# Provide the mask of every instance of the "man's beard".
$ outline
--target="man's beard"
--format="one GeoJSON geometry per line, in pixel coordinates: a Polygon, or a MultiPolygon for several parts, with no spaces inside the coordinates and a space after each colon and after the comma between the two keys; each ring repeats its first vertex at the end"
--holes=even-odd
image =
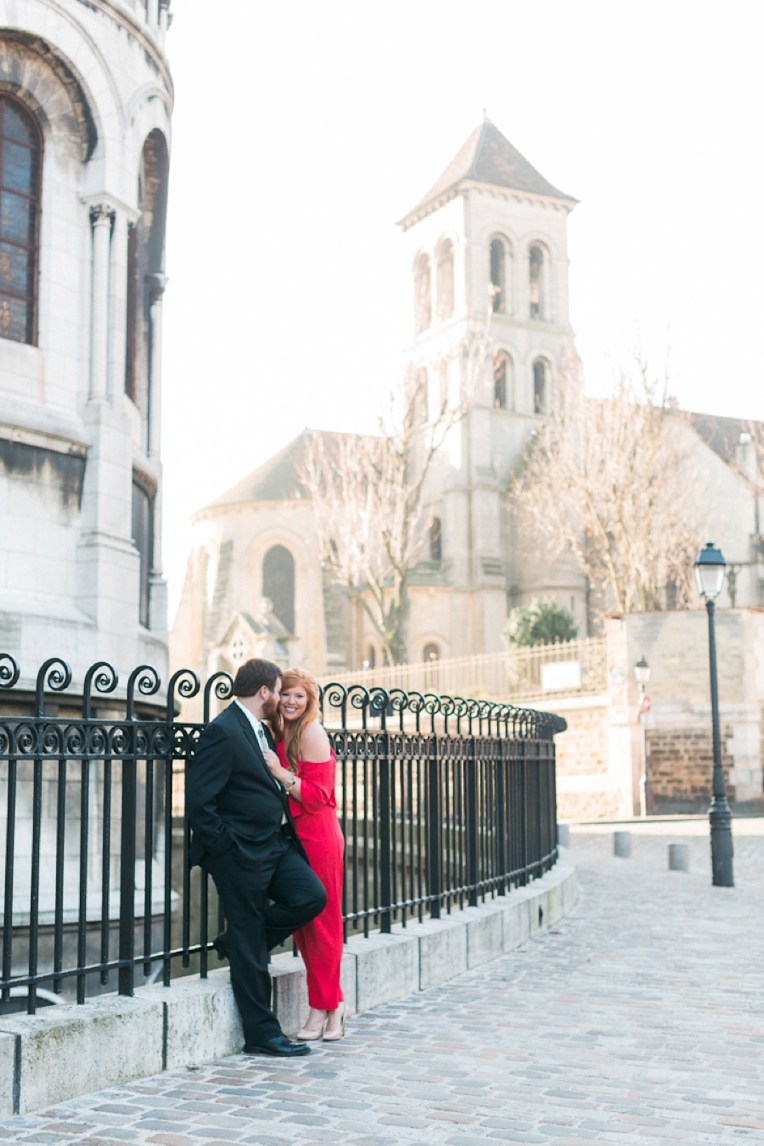
{"type": "Polygon", "coordinates": [[[263,714],[266,719],[272,720],[277,716],[278,710],[278,702],[272,694],[263,705],[263,714]]]}

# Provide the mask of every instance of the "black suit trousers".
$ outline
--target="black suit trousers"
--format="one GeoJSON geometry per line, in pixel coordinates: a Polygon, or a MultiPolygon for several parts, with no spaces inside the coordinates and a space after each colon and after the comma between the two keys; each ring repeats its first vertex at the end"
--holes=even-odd
{"type": "Polygon", "coordinates": [[[203,865],[212,875],[226,916],[228,952],[232,987],[241,1016],[246,1045],[258,1045],[281,1034],[279,1022],[271,1010],[271,982],[268,970],[269,951],[283,943],[292,933],[317,916],[325,907],[327,899],[325,888],[282,828],[272,851],[255,869],[242,868],[236,861],[234,847],[218,857],[206,856],[203,865]]]}

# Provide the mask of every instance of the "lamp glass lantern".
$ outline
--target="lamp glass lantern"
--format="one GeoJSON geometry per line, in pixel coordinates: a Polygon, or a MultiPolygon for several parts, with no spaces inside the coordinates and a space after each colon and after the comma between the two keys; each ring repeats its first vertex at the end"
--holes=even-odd
{"type": "Polygon", "coordinates": [[[695,565],[696,580],[699,592],[707,601],[713,601],[719,594],[723,586],[726,569],[726,562],[720,550],[714,546],[713,542],[708,542],[699,555],[695,565]]]}
{"type": "Polygon", "coordinates": [[[650,668],[643,655],[640,660],[635,664],[634,671],[635,679],[640,686],[644,686],[649,682],[651,669],[650,668]]]}

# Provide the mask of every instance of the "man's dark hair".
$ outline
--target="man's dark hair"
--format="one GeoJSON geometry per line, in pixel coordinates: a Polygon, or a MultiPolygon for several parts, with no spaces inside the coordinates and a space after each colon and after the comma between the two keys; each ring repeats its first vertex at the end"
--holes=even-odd
{"type": "Polygon", "coordinates": [[[244,663],[238,670],[232,688],[233,695],[239,697],[252,697],[264,686],[273,691],[277,680],[283,675],[281,669],[275,664],[264,659],[254,658],[244,663]]]}

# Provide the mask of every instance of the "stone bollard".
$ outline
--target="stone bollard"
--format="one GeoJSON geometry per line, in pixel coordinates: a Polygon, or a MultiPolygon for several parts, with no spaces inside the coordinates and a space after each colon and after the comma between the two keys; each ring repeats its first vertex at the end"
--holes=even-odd
{"type": "Polygon", "coordinates": [[[689,872],[689,845],[685,843],[670,843],[668,846],[668,866],[669,870],[689,872]]]}
{"type": "Polygon", "coordinates": [[[631,835],[629,831],[615,831],[613,835],[614,849],[614,855],[621,858],[631,858],[631,835]]]}
{"type": "Polygon", "coordinates": [[[558,843],[560,846],[568,848],[570,845],[570,830],[568,824],[563,824],[557,823],[558,843]]]}

